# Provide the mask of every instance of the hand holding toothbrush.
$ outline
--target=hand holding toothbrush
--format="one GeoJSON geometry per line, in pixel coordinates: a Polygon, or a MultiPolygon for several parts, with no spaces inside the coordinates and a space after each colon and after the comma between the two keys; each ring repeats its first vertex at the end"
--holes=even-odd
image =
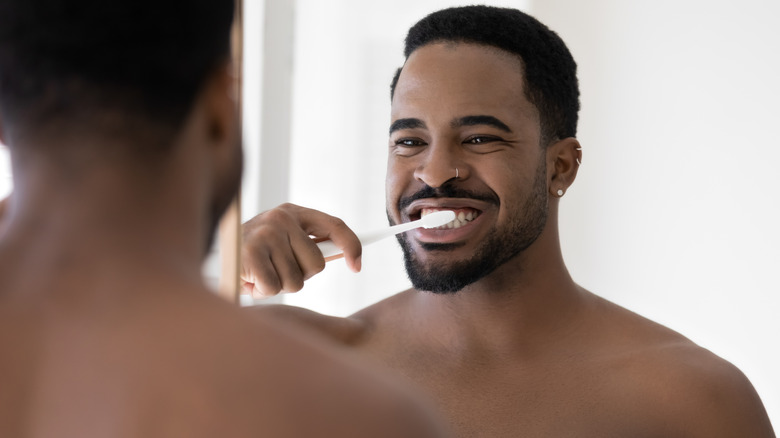
{"type": "MultiPolygon", "coordinates": [[[[446,224],[454,220],[457,217],[453,211],[439,211],[429,214],[415,221],[399,224],[370,232],[357,234],[362,246],[373,243],[388,237],[420,227],[429,228],[435,228],[446,224]]],[[[343,253],[339,247],[332,241],[328,239],[314,239],[327,262],[333,260],[343,257],[343,253]]]]}
{"type": "Polygon", "coordinates": [[[344,257],[349,268],[356,272],[360,270],[362,246],[419,227],[434,228],[451,221],[456,217],[452,211],[441,211],[430,214],[419,220],[383,228],[373,232],[356,234],[339,219],[318,211],[289,204],[285,204],[259,215],[243,225],[243,238],[241,279],[244,292],[257,296],[271,296],[283,291],[294,292],[302,289],[304,281],[324,269],[325,262],[344,257]]]}
{"type": "Polygon", "coordinates": [[[354,272],[360,271],[361,265],[362,246],[356,234],[340,219],[324,213],[292,204],[285,204],[260,214],[245,223],[242,228],[241,280],[243,292],[256,297],[264,297],[276,295],[280,292],[295,292],[301,289],[305,280],[322,271],[326,265],[324,257],[312,237],[329,240],[343,252],[347,266],[354,272]]]}

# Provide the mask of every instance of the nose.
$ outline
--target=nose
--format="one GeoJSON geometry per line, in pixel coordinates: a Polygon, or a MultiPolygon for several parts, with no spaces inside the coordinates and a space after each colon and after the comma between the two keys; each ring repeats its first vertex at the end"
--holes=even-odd
{"type": "Polygon", "coordinates": [[[467,174],[467,168],[464,162],[457,157],[457,152],[456,148],[445,145],[430,145],[423,158],[415,170],[414,177],[425,184],[433,188],[440,187],[451,180],[457,179],[461,180],[465,178],[467,174]]]}

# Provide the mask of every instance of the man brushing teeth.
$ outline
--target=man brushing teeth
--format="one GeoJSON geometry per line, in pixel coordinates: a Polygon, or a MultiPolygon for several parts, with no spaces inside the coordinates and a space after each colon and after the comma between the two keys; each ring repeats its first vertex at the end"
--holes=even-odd
{"type": "MultiPolygon", "coordinates": [[[[558,203],[577,176],[582,155],[576,135],[579,104],[576,64],[562,40],[540,22],[517,10],[475,6],[442,10],[416,23],[406,38],[406,62],[393,80],[385,208],[391,223],[408,222],[439,210],[455,211],[459,219],[436,229],[417,229],[398,236],[413,287],[346,318],[335,318],[284,306],[265,307],[254,311],[280,314],[325,334],[410,379],[433,397],[459,437],[629,437],[684,436],[688,437],[773,436],[765,411],[750,383],[738,369],[675,332],[605,300],[575,284],[565,265],[558,240],[558,203]]],[[[359,270],[360,243],[342,221],[315,210],[285,205],[256,217],[245,225],[244,274],[247,289],[264,295],[300,289],[304,280],[323,269],[324,261],[309,235],[328,237],[344,250],[347,265],[359,270]]]]}

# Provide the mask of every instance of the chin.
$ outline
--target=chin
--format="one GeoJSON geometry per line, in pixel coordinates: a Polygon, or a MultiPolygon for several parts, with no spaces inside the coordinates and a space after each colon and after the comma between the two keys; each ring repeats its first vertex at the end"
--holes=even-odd
{"type": "MultiPolygon", "coordinates": [[[[476,282],[492,272],[502,262],[492,257],[485,257],[486,252],[484,246],[473,256],[467,259],[446,263],[440,263],[433,261],[423,261],[418,258],[416,251],[427,252],[439,252],[443,255],[462,246],[458,244],[422,244],[415,251],[402,234],[398,239],[403,249],[405,266],[407,275],[415,289],[438,294],[453,294],[459,292],[467,286],[476,282]]],[[[487,249],[491,249],[488,244],[487,249]]]]}

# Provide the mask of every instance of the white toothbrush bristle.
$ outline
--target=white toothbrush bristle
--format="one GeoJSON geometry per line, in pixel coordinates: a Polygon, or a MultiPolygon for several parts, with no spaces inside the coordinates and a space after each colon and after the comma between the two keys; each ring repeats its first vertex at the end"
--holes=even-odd
{"type": "Polygon", "coordinates": [[[456,219],[456,214],[452,211],[447,210],[437,211],[438,212],[431,213],[423,217],[424,223],[423,228],[435,228],[446,224],[456,219]]]}

